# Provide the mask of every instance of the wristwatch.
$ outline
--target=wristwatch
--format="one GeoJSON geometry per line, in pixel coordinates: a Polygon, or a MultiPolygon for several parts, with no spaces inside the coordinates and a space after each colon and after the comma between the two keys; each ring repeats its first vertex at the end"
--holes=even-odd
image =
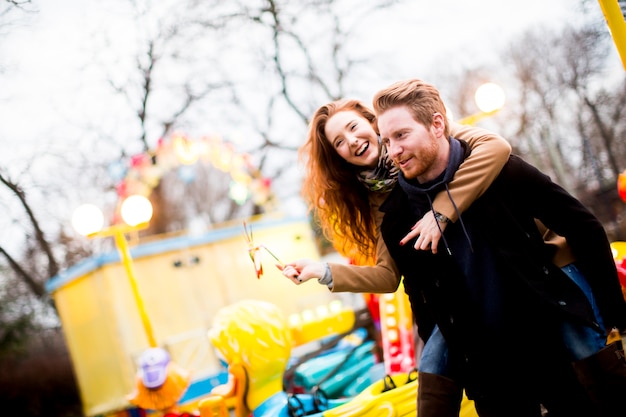
{"type": "Polygon", "coordinates": [[[434,216],[438,223],[445,223],[449,222],[449,218],[448,218],[444,215],[436,211],[434,216]]]}

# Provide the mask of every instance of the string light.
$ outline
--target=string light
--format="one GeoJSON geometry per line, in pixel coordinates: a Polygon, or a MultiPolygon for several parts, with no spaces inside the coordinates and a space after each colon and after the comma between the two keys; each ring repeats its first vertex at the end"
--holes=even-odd
{"type": "Polygon", "coordinates": [[[178,133],[167,139],[160,138],[156,150],[132,156],[127,162],[126,166],[119,161],[112,163],[109,171],[114,180],[118,181],[116,188],[118,196],[122,199],[132,194],[148,196],[159,183],[162,176],[172,169],[178,169],[182,181],[189,183],[194,181],[195,177],[191,171],[192,166],[200,161],[211,164],[218,169],[229,174],[233,180],[229,190],[229,198],[241,205],[250,200],[257,206],[267,206],[273,202],[273,194],[270,188],[271,181],[263,177],[259,169],[254,166],[250,154],[236,154],[233,144],[224,141],[218,136],[210,136],[195,140],[178,133]]]}

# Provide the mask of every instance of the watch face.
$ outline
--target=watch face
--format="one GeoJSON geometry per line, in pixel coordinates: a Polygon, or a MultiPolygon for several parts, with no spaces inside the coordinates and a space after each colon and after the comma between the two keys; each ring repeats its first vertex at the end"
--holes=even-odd
{"type": "Polygon", "coordinates": [[[441,223],[445,223],[448,222],[449,219],[445,216],[440,213],[436,213],[435,217],[437,221],[441,223]]]}

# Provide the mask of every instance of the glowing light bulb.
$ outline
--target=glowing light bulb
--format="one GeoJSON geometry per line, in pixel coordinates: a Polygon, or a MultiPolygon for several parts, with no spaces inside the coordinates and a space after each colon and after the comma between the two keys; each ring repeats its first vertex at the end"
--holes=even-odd
{"type": "Polygon", "coordinates": [[[139,195],[133,195],[128,197],[122,202],[121,209],[121,216],[125,223],[131,226],[136,226],[143,223],[147,223],[151,219],[153,212],[152,204],[150,202],[146,197],[139,195]]]}
{"type": "Polygon", "coordinates": [[[102,230],[104,223],[104,217],[102,211],[96,206],[92,204],[83,204],[74,211],[71,222],[74,229],[81,235],[87,236],[102,230]]]}
{"type": "Polygon", "coordinates": [[[486,113],[490,113],[500,109],[503,107],[505,100],[505,95],[503,89],[498,85],[494,83],[484,83],[475,91],[475,101],[480,110],[486,113]]]}

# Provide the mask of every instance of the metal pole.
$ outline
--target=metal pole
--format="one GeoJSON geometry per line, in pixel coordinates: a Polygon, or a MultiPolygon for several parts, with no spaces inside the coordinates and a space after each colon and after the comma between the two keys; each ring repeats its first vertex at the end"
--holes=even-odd
{"type": "Polygon", "coordinates": [[[625,70],[626,68],[626,17],[620,8],[619,0],[599,0],[600,5],[620,57],[625,70]]]}
{"type": "Polygon", "coordinates": [[[122,229],[114,227],[113,234],[119,252],[130,283],[139,312],[149,343],[150,347],[157,347],[152,327],[145,309],[145,306],[139,292],[134,272],[132,260],[126,238],[122,229]]]}

